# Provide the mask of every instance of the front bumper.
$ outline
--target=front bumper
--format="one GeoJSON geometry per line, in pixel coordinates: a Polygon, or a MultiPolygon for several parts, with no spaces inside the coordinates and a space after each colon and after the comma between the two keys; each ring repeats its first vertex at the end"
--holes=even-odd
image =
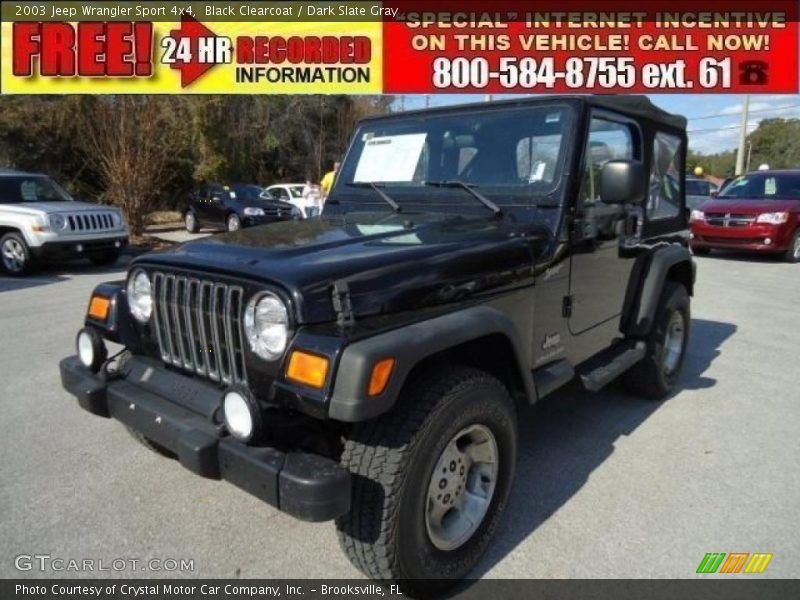
{"type": "Polygon", "coordinates": [[[690,242],[692,248],[724,249],[759,252],[782,252],[787,249],[790,238],[781,226],[766,224],[755,224],[745,227],[722,227],[710,225],[703,223],[693,223],[691,227],[692,236],[690,242]]]}
{"type": "Polygon", "coordinates": [[[201,476],[226,480],[282,511],[305,521],[326,521],[344,514],[350,510],[351,474],[333,460],[318,455],[266,447],[248,446],[226,435],[213,418],[221,393],[216,387],[173,373],[154,361],[135,357],[128,362],[122,377],[108,378],[94,374],[83,366],[73,355],[59,362],[63,387],[77,397],[79,405],[92,414],[114,418],[175,453],[183,466],[201,476]]]}
{"type": "Polygon", "coordinates": [[[108,251],[122,251],[128,244],[128,236],[107,238],[67,241],[50,241],[30,248],[31,253],[38,258],[72,258],[83,257],[108,251]]]}

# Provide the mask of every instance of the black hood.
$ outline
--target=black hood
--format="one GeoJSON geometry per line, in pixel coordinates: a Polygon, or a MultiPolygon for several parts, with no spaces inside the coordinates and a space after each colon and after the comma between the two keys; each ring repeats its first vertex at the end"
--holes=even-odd
{"type": "Polygon", "coordinates": [[[192,268],[259,280],[281,286],[292,296],[298,307],[298,318],[306,324],[336,320],[332,299],[333,283],[339,281],[347,283],[355,318],[425,307],[463,299],[469,296],[512,285],[528,277],[531,271],[531,254],[529,242],[514,223],[487,218],[466,218],[440,214],[408,215],[381,213],[350,213],[344,216],[285,222],[241,230],[187,243],[165,252],[147,254],[136,262],[179,268],[192,268]]]}

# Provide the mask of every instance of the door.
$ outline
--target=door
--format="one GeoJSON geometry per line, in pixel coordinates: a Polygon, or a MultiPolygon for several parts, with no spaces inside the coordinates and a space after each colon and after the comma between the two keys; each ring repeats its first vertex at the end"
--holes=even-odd
{"type": "Polygon", "coordinates": [[[600,171],[607,161],[619,159],[641,159],[641,132],[636,124],[621,117],[595,112],[592,117],[585,149],[581,186],[576,203],[576,216],[571,234],[570,294],[568,299],[569,327],[571,334],[577,335],[604,324],[603,335],[617,329],[633,261],[620,251],[620,245],[626,235],[626,210],[624,206],[605,204],[599,196],[600,171]]]}
{"type": "Polygon", "coordinates": [[[221,185],[212,185],[208,186],[209,190],[207,206],[208,222],[216,226],[223,225],[226,223],[226,217],[227,209],[225,201],[229,194],[221,185]]]}

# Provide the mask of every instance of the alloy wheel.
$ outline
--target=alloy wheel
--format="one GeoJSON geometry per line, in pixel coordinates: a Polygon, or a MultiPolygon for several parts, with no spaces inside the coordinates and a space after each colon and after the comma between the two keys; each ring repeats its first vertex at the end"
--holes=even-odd
{"type": "Polygon", "coordinates": [[[451,551],[465,544],[480,526],[490,506],[497,482],[499,453],[497,443],[491,430],[482,425],[473,425],[460,431],[449,441],[436,464],[429,483],[426,507],[425,522],[429,538],[435,547],[444,551],[451,551]]]}
{"type": "Polygon", "coordinates": [[[24,248],[22,247],[21,243],[14,239],[8,239],[3,243],[1,251],[4,266],[9,272],[18,273],[24,270],[26,260],[24,248]]]}

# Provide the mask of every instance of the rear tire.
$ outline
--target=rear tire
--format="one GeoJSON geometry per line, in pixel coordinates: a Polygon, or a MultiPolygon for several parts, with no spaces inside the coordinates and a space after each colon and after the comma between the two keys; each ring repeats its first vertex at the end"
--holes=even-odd
{"type": "Polygon", "coordinates": [[[30,273],[33,269],[33,260],[29,249],[22,235],[14,232],[6,234],[0,238],[0,262],[7,273],[12,276],[22,276],[30,273]]]}
{"type": "Polygon", "coordinates": [[[452,365],[413,380],[390,413],[354,426],[347,440],[341,462],[353,475],[352,505],[350,513],[337,520],[339,543],[353,565],[372,578],[402,582],[402,592],[414,595],[433,595],[451,587],[474,567],[486,549],[499,524],[512,485],[517,449],[517,422],[514,402],[501,382],[481,370],[452,365]]]}
{"type": "Polygon", "coordinates": [[[120,250],[110,250],[97,254],[89,255],[89,260],[96,266],[109,266],[115,264],[119,258],[120,254],[120,250]]]}
{"type": "Polygon", "coordinates": [[[796,263],[800,262],[800,228],[794,234],[787,250],[785,254],[785,258],[786,262],[792,263],[796,263]]]}
{"type": "Polygon", "coordinates": [[[669,281],[664,284],[651,333],[646,337],[647,355],[623,375],[622,381],[625,388],[632,393],[653,400],[661,400],[671,393],[680,376],[685,359],[686,349],[688,345],[690,326],[690,299],[685,287],[678,283],[669,281]]]}
{"type": "Polygon", "coordinates": [[[196,233],[199,229],[196,217],[192,210],[188,210],[184,216],[184,220],[186,231],[189,233],[196,233]]]}
{"type": "Polygon", "coordinates": [[[126,428],[133,438],[137,440],[142,445],[148,449],[162,456],[173,459],[177,458],[177,456],[174,452],[148,438],[141,433],[130,427],[126,426],[126,428]]]}

